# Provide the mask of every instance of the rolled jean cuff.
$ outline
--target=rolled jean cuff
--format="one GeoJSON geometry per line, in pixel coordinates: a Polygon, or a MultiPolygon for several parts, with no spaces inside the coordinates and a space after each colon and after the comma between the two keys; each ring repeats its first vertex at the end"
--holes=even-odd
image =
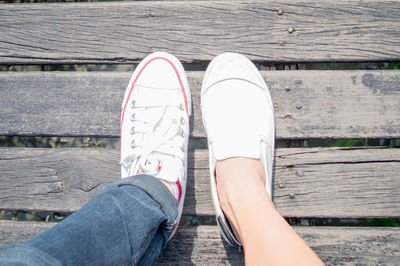
{"type": "Polygon", "coordinates": [[[158,179],[150,175],[141,174],[125,178],[124,178],[114,183],[113,185],[121,186],[128,185],[136,186],[145,192],[155,201],[159,204],[161,209],[166,216],[167,220],[163,225],[164,233],[168,233],[168,237],[173,232],[179,221],[178,218],[178,201],[172,194],[166,186],[158,179]]]}

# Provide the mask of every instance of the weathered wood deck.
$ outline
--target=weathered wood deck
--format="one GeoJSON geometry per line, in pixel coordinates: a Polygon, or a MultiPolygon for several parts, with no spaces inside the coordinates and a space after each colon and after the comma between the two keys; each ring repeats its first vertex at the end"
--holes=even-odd
{"type": "MultiPolygon", "coordinates": [[[[400,180],[398,176],[400,160],[400,149],[374,148],[284,148],[277,150],[274,173],[274,201],[279,212],[286,217],[347,217],[351,218],[362,217],[397,217],[400,212],[400,180]],[[294,200],[288,196],[295,193],[294,200]]],[[[94,148],[62,148],[58,149],[40,148],[0,148],[0,170],[2,174],[0,185],[1,208],[12,210],[47,210],[66,213],[75,211],[91,198],[102,190],[105,185],[117,180],[120,176],[119,151],[94,148]]],[[[196,150],[189,154],[189,163],[188,184],[184,210],[184,215],[214,215],[209,185],[208,150],[196,150]]]]}
{"type": "Polygon", "coordinates": [[[139,61],[152,51],[161,50],[171,52],[184,62],[211,60],[217,54],[227,51],[239,52],[248,56],[253,60],[281,62],[340,61],[360,61],[393,60],[399,56],[400,12],[398,1],[358,0],[331,0],[325,1],[285,0],[269,1],[251,0],[247,1],[164,1],[108,3],[85,3],[21,5],[3,5],[0,9],[0,37],[2,44],[0,51],[0,63],[6,64],[31,63],[129,63],[139,61]],[[289,28],[293,29],[292,33],[287,32],[289,28]],[[282,15],[278,15],[280,10],[284,11],[282,15]]]}
{"type": "MultiPolygon", "coordinates": [[[[151,52],[161,50],[172,53],[188,65],[205,64],[219,53],[229,51],[242,53],[261,64],[287,64],[296,67],[297,63],[318,62],[379,62],[400,61],[400,1],[375,0],[359,1],[330,0],[322,1],[279,0],[274,1],[170,1],[97,3],[33,4],[0,4],[0,65],[15,64],[60,64],[135,63],[151,52]]],[[[275,103],[276,136],[278,140],[370,138],[400,138],[400,71],[362,70],[327,70],[262,71],[275,103]]],[[[279,212],[286,217],[327,218],[400,218],[400,149],[380,147],[350,148],[277,148],[274,172],[274,201],[279,212]]],[[[120,102],[131,73],[119,72],[44,72],[0,72],[0,136],[23,136],[119,137],[120,102]]],[[[95,195],[106,185],[119,178],[119,151],[95,148],[0,148],[0,210],[73,212],[95,195]]],[[[400,228],[359,227],[297,226],[296,230],[327,264],[397,264],[400,260],[400,228]]],[[[159,260],[159,264],[243,264],[243,255],[222,243],[216,225],[182,226],[159,260]]],[[[189,179],[183,215],[198,216],[214,216],[209,188],[207,149],[194,147],[189,156],[189,179]]],[[[24,241],[50,227],[54,223],[0,221],[0,246],[24,241]]],[[[191,141],[205,138],[199,106],[199,95],[203,71],[188,71],[188,77],[192,92],[193,113],[191,124],[191,141]]]]}
{"type": "MultiPolygon", "coordinates": [[[[378,228],[336,227],[322,227],[298,226],[294,228],[318,254],[325,263],[331,265],[335,265],[347,263],[352,264],[397,264],[400,259],[398,251],[400,243],[400,228],[378,228]]],[[[242,254],[222,241],[217,226],[207,226],[203,225],[198,227],[188,226],[183,226],[179,228],[177,234],[167,247],[159,258],[158,265],[185,265],[189,264],[202,265],[210,264],[215,265],[224,264],[239,265],[243,265],[243,258],[242,254]]],[[[54,223],[20,222],[0,221],[0,243],[5,244],[18,242],[27,240],[54,225],[54,223]]]]}
{"type": "MultiPolygon", "coordinates": [[[[276,137],[282,139],[333,138],[395,138],[399,135],[400,122],[398,115],[400,111],[398,85],[400,81],[400,71],[360,70],[356,71],[261,71],[270,89],[272,98],[277,105],[275,109],[276,125],[276,137]]],[[[4,72],[0,74],[1,95],[0,100],[3,109],[0,115],[0,135],[100,136],[119,137],[120,102],[130,77],[131,73],[114,72],[4,72]]],[[[200,90],[204,71],[192,71],[187,73],[192,92],[193,111],[191,133],[191,137],[204,138],[205,134],[201,120],[200,105],[200,90]]]]}

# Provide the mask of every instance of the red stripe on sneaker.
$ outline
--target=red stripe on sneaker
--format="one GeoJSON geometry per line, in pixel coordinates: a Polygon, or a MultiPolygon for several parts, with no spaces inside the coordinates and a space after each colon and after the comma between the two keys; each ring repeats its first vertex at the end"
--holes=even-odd
{"type": "MultiPolygon", "coordinates": [[[[178,206],[179,204],[181,199],[182,191],[181,185],[179,179],[176,183],[178,188],[178,206]]],[[[179,214],[179,218],[178,223],[173,232],[170,236],[168,240],[169,241],[171,240],[176,233],[179,226],[180,217],[181,217],[179,214]]],[[[179,206],[178,209],[179,211],[179,206]]]]}
{"type": "Polygon", "coordinates": [[[156,60],[158,59],[163,60],[169,63],[173,68],[176,74],[184,96],[186,110],[188,115],[189,115],[188,104],[187,97],[185,91],[185,89],[183,85],[182,80],[177,69],[173,63],[168,59],[163,57],[155,57],[148,61],[140,70],[134,81],[131,86],[129,93],[124,106],[122,115],[121,119],[120,136],[121,136],[122,127],[123,123],[124,116],[127,104],[129,100],[131,94],[136,83],[136,82],[146,66],[148,66],[151,62],[156,60]]]}
{"type": "Polygon", "coordinates": [[[182,192],[182,190],[181,185],[179,180],[175,183],[177,184],[178,192],[178,203],[180,203],[182,192]]]}

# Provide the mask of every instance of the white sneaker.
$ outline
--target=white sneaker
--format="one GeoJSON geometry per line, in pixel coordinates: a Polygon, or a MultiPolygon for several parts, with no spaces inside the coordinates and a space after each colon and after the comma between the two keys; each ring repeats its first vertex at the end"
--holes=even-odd
{"type": "Polygon", "coordinates": [[[158,52],[146,57],[136,68],[131,78],[122,103],[121,120],[121,178],[142,174],[149,174],[161,180],[168,182],[173,189],[178,203],[178,220],[181,217],[186,189],[187,169],[187,157],[189,134],[189,118],[191,113],[190,90],[184,69],[178,59],[168,53],[158,52]]]}
{"type": "Polygon", "coordinates": [[[266,171],[266,191],[271,198],[272,174],[272,169],[274,154],[274,120],[273,107],[269,91],[262,76],[252,62],[242,55],[231,53],[225,53],[216,57],[208,66],[203,82],[201,93],[201,103],[203,122],[208,139],[211,185],[211,190],[218,224],[224,239],[232,246],[241,247],[241,243],[236,239],[227,220],[221,208],[217,193],[215,177],[215,168],[217,160],[222,160],[232,157],[244,157],[258,159],[262,162],[266,171]]]}

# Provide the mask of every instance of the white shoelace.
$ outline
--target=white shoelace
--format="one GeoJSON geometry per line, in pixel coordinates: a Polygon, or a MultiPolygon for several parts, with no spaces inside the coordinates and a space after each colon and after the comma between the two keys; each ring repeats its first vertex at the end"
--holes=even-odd
{"type": "Polygon", "coordinates": [[[177,170],[183,166],[185,156],[184,143],[184,131],[181,127],[184,123],[184,118],[177,119],[181,116],[176,110],[182,110],[182,106],[170,105],[136,106],[133,101],[131,108],[135,110],[133,114],[133,127],[131,133],[133,135],[132,148],[130,154],[123,159],[120,164],[130,176],[135,174],[142,173],[153,175],[157,175],[159,171],[159,165],[162,163],[166,156],[177,159],[177,170]],[[144,113],[151,109],[154,111],[154,107],[158,109],[162,108],[162,113],[157,121],[140,120],[135,117],[148,117],[144,113]],[[161,127],[167,125],[165,132],[160,132],[161,127]]]}

